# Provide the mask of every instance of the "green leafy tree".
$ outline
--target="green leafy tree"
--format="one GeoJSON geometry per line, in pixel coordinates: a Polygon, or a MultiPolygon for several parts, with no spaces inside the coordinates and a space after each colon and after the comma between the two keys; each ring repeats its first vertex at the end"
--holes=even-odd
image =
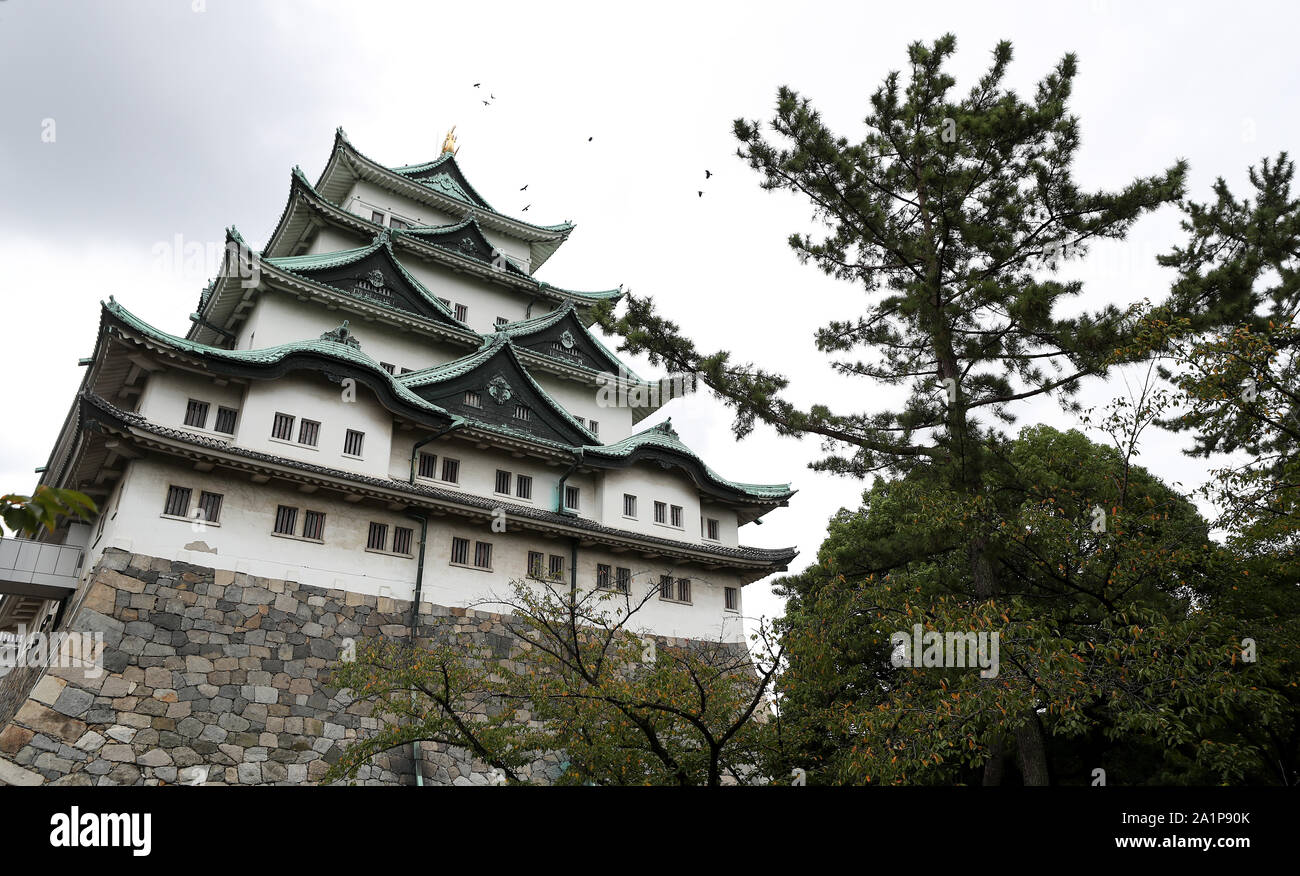
{"type": "MultiPolygon", "coordinates": [[[[1077,70],[1076,58],[1067,54],[1027,100],[1003,84],[1013,54],[1009,42],[997,44],[988,70],[966,94],[955,94],[955,81],[943,68],[957,45],[951,34],[928,46],[916,42],[908,48],[908,78],[892,73],[871,97],[864,138],[855,143],[830,131],[807,98],[781,87],[771,128],[781,142],[773,144],[756,121],[736,120],[739,153],[760,175],[763,189],[790,191],[807,200],[825,236],[796,233],[788,241],[798,257],[832,276],[862,287],[864,310],[820,328],[815,343],[837,372],[864,380],[864,398],[879,386],[906,386],[910,394],[900,410],[841,411],[819,402],[803,410],[783,396],[788,378],[752,363],[734,363],[728,351],[703,352],[647,299],[629,294],[621,317],[607,307],[597,315],[604,329],[622,336],[621,349],[680,372],[694,372],[735,412],[734,433],[742,438],[760,421],[789,436],[818,435],[831,452],[813,468],[858,477],[881,471],[922,477],[974,513],[982,513],[987,473],[1003,465],[1001,432],[990,420],[1011,422],[1013,403],[1054,393],[1068,407],[1082,377],[1103,373],[1131,327],[1130,315],[1111,305],[1065,317],[1060,311],[1083,291],[1080,283],[1057,280],[1054,268],[1085,253],[1095,239],[1122,239],[1136,218],[1181,196],[1185,171],[1183,163],[1114,191],[1085,192],[1073,181],[1072,166],[1080,140],[1079,123],[1067,108],[1077,70]]],[[[968,594],[983,602],[1003,590],[1005,570],[994,546],[992,520],[976,517],[962,529],[968,594]]],[[[1042,735],[1031,705],[1013,717],[1015,743],[1026,756],[1027,782],[1048,782],[1042,735]]]]}
{"type": "MultiPolygon", "coordinates": [[[[27,537],[34,537],[43,530],[53,532],[62,519],[86,520],[98,512],[95,503],[87,496],[79,492],[39,485],[31,497],[9,493],[0,497],[0,520],[9,531],[27,537]]],[[[0,537],[5,533],[0,527],[0,537]]]]}

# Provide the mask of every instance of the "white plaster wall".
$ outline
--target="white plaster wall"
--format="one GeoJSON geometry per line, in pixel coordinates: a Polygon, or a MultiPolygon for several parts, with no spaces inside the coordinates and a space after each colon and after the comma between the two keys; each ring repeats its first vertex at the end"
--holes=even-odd
{"type": "Polygon", "coordinates": [[[138,411],[152,422],[210,437],[229,439],[231,435],[214,431],[218,407],[222,406],[239,410],[236,427],[237,432],[243,419],[243,385],[176,369],[169,369],[150,376],[141,394],[138,411]],[[205,429],[183,425],[189,399],[207,402],[209,406],[205,429]]]}
{"type": "MultiPolygon", "coordinates": [[[[370,504],[350,504],[328,494],[306,494],[271,483],[258,485],[246,479],[199,472],[161,460],[146,459],[133,462],[116,501],[105,505],[112,516],[92,550],[91,565],[106,547],[265,577],[287,579],[314,586],[408,599],[414,594],[416,559],[365,550],[370,521],[393,525],[413,528],[412,553],[418,556],[419,522],[370,504]],[[223,494],[222,514],[218,524],[200,524],[161,515],[169,484],[191,488],[194,502],[202,489],[223,494]],[[276,506],[282,504],[299,508],[299,532],[306,509],[325,512],[324,544],[272,535],[276,506]]],[[[478,605],[509,594],[511,580],[526,578],[529,550],[564,556],[567,586],[571,553],[571,542],[521,531],[493,532],[489,524],[472,524],[450,516],[429,518],[422,600],[448,606],[478,605]],[[493,544],[492,570],[484,571],[450,564],[452,537],[463,537],[473,541],[487,541],[493,544]]],[[[637,554],[579,548],[576,582],[585,590],[594,589],[597,563],[628,567],[633,572],[632,594],[637,598],[654,588],[655,593],[630,624],[634,630],[669,636],[744,641],[739,611],[724,610],[724,587],[743,587],[735,574],[641,559],[637,554]],[[656,590],[661,573],[692,579],[692,604],[661,601],[656,590]]],[[[622,598],[606,603],[612,612],[622,598]]]]}
{"type": "Polygon", "coordinates": [[[243,447],[309,463],[382,478],[388,474],[392,433],[392,416],[380,404],[368,388],[361,384],[355,386],[355,401],[346,401],[342,387],[327,380],[322,376],[298,372],[273,381],[260,381],[250,386],[235,443],[243,447]],[[296,417],[291,442],[271,438],[274,417],[278,411],[296,417]],[[315,448],[297,443],[301,421],[305,418],[321,423],[315,448]],[[364,432],[364,438],[361,458],[343,455],[345,435],[348,429],[364,432]]]}
{"type": "Polygon", "coordinates": [[[278,292],[264,292],[258,299],[247,320],[241,327],[236,349],[262,349],[280,344],[319,338],[323,333],[336,329],[344,319],[349,319],[349,330],[358,338],[363,353],[378,362],[385,362],[414,371],[440,364],[471,353],[467,348],[436,342],[414,332],[404,331],[392,325],[330,310],[318,303],[299,300],[278,292]]]}
{"type": "Polygon", "coordinates": [[[603,513],[608,525],[632,531],[695,544],[703,543],[699,527],[700,501],[697,489],[689,478],[673,470],[663,470],[656,465],[641,463],[625,469],[604,472],[603,513]],[[679,528],[654,522],[654,501],[663,501],[669,506],[665,519],[671,522],[671,505],[683,507],[683,526],[679,528]],[[637,495],[637,516],[634,520],[623,516],[623,494],[637,495]]]}
{"type": "MultiPolygon", "coordinates": [[[[450,300],[454,311],[454,304],[464,304],[467,308],[466,323],[475,331],[485,334],[495,332],[495,318],[503,317],[512,322],[526,318],[531,298],[525,291],[496,284],[472,274],[459,274],[444,266],[424,261],[407,254],[401,261],[403,266],[436,297],[450,300]]],[[[542,301],[533,307],[531,315],[536,317],[547,310],[550,301],[542,301]]]]}

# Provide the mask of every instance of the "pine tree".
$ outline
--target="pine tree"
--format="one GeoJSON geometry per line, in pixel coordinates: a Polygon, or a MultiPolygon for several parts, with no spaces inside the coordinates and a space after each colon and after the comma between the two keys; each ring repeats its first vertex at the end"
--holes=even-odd
{"type": "MultiPolygon", "coordinates": [[[[1085,254],[1093,240],[1122,239],[1137,218],[1181,196],[1186,171],[1183,162],[1114,191],[1083,192],[1073,180],[1072,167],[1080,142],[1079,122],[1067,108],[1078,66],[1068,53],[1025,100],[1004,85],[1013,47],[999,42],[988,70],[965,96],[954,95],[955,79],[943,68],[957,46],[949,34],[929,45],[911,44],[907,81],[894,71],[871,96],[865,137],[855,144],[828,129],[808,98],[782,86],[771,129],[784,142],[773,144],[757,121],[736,120],[739,154],[760,176],[763,189],[794,191],[808,200],[814,221],[830,230],[818,239],[800,232],[788,239],[797,256],[830,276],[862,286],[863,312],[821,327],[814,340],[837,372],[864,380],[864,399],[876,385],[907,386],[910,394],[900,411],[839,411],[824,403],[801,409],[782,396],[788,378],[752,363],[733,363],[728,351],[703,352],[647,298],[626,295],[627,308],[620,317],[607,308],[598,315],[603,328],[624,338],[619,348],[677,371],[693,372],[735,412],[734,433],[743,438],[761,421],[787,436],[820,435],[832,451],[813,468],[860,478],[879,471],[902,475],[916,471],[960,495],[978,496],[988,468],[1002,464],[1003,436],[986,418],[1012,422],[1011,403],[1055,393],[1068,408],[1082,378],[1103,373],[1132,328],[1131,315],[1112,305],[1066,317],[1057,312],[1083,291],[1081,282],[1056,279],[1059,263],[1085,254]]],[[[987,601],[999,593],[997,550],[991,534],[974,524],[966,548],[970,596],[987,601]]],[[[1047,783],[1043,737],[1033,713],[1021,715],[1015,741],[1027,783],[1047,783]]]]}

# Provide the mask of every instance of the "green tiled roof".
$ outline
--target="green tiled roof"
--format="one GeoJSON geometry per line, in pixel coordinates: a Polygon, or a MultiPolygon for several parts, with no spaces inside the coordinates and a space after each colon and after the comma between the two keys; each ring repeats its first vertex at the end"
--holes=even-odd
{"type": "MultiPolygon", "coordinates": [[[[558,308],[542,315],[501,325],[498,330],[512,338],[519,337],[526,337],[550,328],[576,309],[573,300],[567,300],[558,308]]],[[[641,383],[646,382],[641,378],[617,356],[604,345],[595,334],[583,325],[583,331],[596,347],[620,367],[631,380],[641,383]]]]}
{"type": "Polygon", "coordinates": [[[731,481],[722,477],[710,468],[681,441],[668,420],[619,441],[606,445],[584,448],[584,455],[617,458],[627,457],[641,447],[652,446],[671,450],[695,460],[703,467],[708,476],[719,484],[760,499],[775,500],[788,499],[793,493],[789,484],[755,484],[731,481]]]}
{"type": "Polygon", "coordinates": [[[554,401],[551,397],[532,377],[527,368],[519,362],[508,335],[502,332],[487,336],[481,349],[466,357],[436,366],[400,375],[396,379],[409,387],[420,387],[437,384],[469,373],[482,366],[503,351],[514,359],[515,364],[535,392],[551,406],[565,421],[582,435],[591,438],[593,442],[598,442],[598,438],[569,414],[563,406],[554,401]]]}

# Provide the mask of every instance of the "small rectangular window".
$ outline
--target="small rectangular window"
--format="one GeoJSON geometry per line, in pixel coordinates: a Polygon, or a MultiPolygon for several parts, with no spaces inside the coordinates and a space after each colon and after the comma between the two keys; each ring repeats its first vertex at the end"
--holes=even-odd
{"type": "Polygon", "coordinates": [[[468,313],[466,304],[456,304],[454,308],[454,314],[456,319],[462,322],[466,322],[468,313]]]}
{"type": "Polygon", "coordinates": [[[318,442],[320,426],[320,422],[303,419],[300,425],[298,443],[308,446],[316,446],[318,442]]]}
{"type": "Polygon", "coordinates": [[[348,455],[355,456],[361,456],[363,447],[364,437],[364,433],[359,431],[349,429],[346,432],[343,452],[348,455]]]}
{"type": "Polygon", "coordinates": [[[433,479],[437,477],[437,455],[420,451],[418,461],[418,476],[433,479]]]}
{"type": "Polygon", "coordinates": [[[586,427],[586,421],[584,417],[579,416],[575,416],[576,422],[581,426],[586,427]]]}
{"type": "Polygon", "coordinates": [[[509,321],[506,317],[498,316],[495,320],[495,326],[498,328],[507,324],[509,321]]]}
{"type": "Polygon", "coordinates": [[[660,575],[660,598],[669,600],[673,599],[675,593],[673,579],[670,575],[660,575]]]}
{"type": "Polygon", "coordinates": [[[184,421],[184,425],[199,428],[205,428],[209,409],[209,403],[193,399],[189,399],[188,402],[184,421]]]}
{"type": "Polygon", "coordinates": [[[444,457],[442,467],[442,481],[450,483],[458,483],[459,479],[459,460],[444,457]]]}
{"type": "Polygon", "coordinates": [[[413,539],[413,529],[406,527],[395,527],[393,538],[393,553],[408,555],[411,553],[411,547],[413,539]]]}
{"type": "Polygon", "coordinates": [[[522,421],[528,421],[530,418],[530,409],[523,405],[515,405],[513,418],[522,421]]]}
{"type": "Polygon", "coordinates": [[[198,506],[201,515],[200,520],[212,523],[218,523],[220,518],[223,496],[212,492],[201,491],[198,506]]]}
{"type": "Polygon", "coordinates": [[[683,507],[674,505],[671,508],[671,525],[680,528],[683,526],[683,507]]]}
{"type": "Polygon", "coordinates": [[[677,588],[677,600],[683,602],[691,602],[690,579],[684,578],[680,578],[676,580],[677,588]]]}
{"type": "Polygon", "coordinates": [[[589,420],[587,427],[593,435],[599,435],[599,423],[594,420],[589,420]]]}
{"type": "Polygon", "coordinates": [[[625,517],[634,518],[637,516],[637,496],[630,494],[623,494],[623,514],[625,517]]]}
{"type": "Polygon", "coordinates": [[[274,532],[278,534],[291,535],[295,534],[298,508],[281,505],[277,507],[274,532]]]}
{"type": "Polygon", "coordinates": [[[516,494],[520,499],[532,499],[532,492],[533,480],[532,476],[524,475],[521,474],[516,476],[516,494]]]}
{"type": "Polygon", "coordinates": [[[480,392],[469,390],[467,390],[464,395],[464,404],[471,407],[480,408],[482,407],[480,392]]]}
{"type": "Polygon", "coordinates": [[[539,579],[543,577],[544,567],[544,553],[536,551],[528,551],[527,574],[531,577],[539,579]]]}
{"type": "Polygon", "coordinates": [[[564,503],[566,509],[575,511],[579,510],[580,504],[580,489],[574,486],[566,485],[564,503]]]}
{"type": "Polygon", "coordinates": [[[596,569],[596,587],[602,589],[609,589],[611,585],[611,567],[607,564],[597,564],[596,569]]]}
{"type": "Polygon", "coordinates": [[[667,504],[659,501],[654,501],[654,523],[665,523],[667,518],[667,504]]]}
{"type": "Polygon", "coordinates": [[[384,550],[387,543],[387,525],[382,523],[374,522],[370,522],[367,541],[367,549],[372,550],[384,550]]]}
{"type": "Polygon", "coordinates": [[[564,576],[565,561],[563,555],[549,555],[549,577],[554,580],[562,580],[564,576]]]}
{"type": "Polygon", "coordinates": [[[495,493],[509,495],[511,491],[512,473],[504,470],[497,470],[496,474],[495,493]]]}
{"type": "Polygon", "coordinates": [[[717,541],[720,537],[720,525],[719,520],[712,518],[706,518],[706,535],[707,539],[717,541]]]}
{"type": "Polygon", "coordinates": [[[451,550],[451,558],[450,562],[454,564],[468,565],[470,540],[463,538],[453,536],[451,550]]]}
{"type": "Polygon", "coordinates": [[[165,506],[164,513],[173,516],[184,517],[188,515],[191,495],[191,489],[169,485],[165,506]]]}
{"type": "Polygon", "coordinates": [[[724,593],[725,609],[733,611],[738,610],[738,588],[734,587],[724,587],[724,593]]]}
{"type": "Polygon", "coordinates": [[[385,218],[385,214],[381,212],[377,211],[372,211],[371,221],[377,224],[383,225],[385,218]]]}
{"type": "Polygon", "coordinates": [[[395,365],[391,363],[381,362],[381,366],[385,371],[391,375],[395,373],[395,365]]]}
{"type": "Polygon", "coordinates": [[[438,300],[443,306],[450,310],[452,305],[450,299],[444,298],[439,297],[438,300]]]}
{"type": "Polygon", "coordinates": [[[393,217],[390,222],[390,227],[398,230],[410,227],[408,222],[393,217]]]}
{"type": "Polygon", "coordinates": [[[478,541],[475,545],[475,556],[474,565],[476,568],[487,569],[491,569],[492,548],[492,544],[487,542],[478,541]]]}
{"type": "Polygon", "coordinates": [[[631,584],[631,569],[623,567],[617,567],[615,571],[615,589],[623,593],[629,593],[631,584]]]}
{"type": "Polygon", "coordinates": [[[292,440],[293,430],[295,419],[293,416],[282,413],[276,413],[274,419],[272,434],[274,438],[287,441],[292,440]]]}
{"type": "Polygon", "coordinates": [[[218,407],[214,430],[221,433],[228,434],[234,434],[236,426],[238,412],[237,410],[225,407],[218,407]]]}
{"type": "Polygon", "coordinates": [[[324,512],[307,510],[304,517],[303,536],[304,538],[318,541],[323,539],[323,528],[326,516],[324,512]]]}

